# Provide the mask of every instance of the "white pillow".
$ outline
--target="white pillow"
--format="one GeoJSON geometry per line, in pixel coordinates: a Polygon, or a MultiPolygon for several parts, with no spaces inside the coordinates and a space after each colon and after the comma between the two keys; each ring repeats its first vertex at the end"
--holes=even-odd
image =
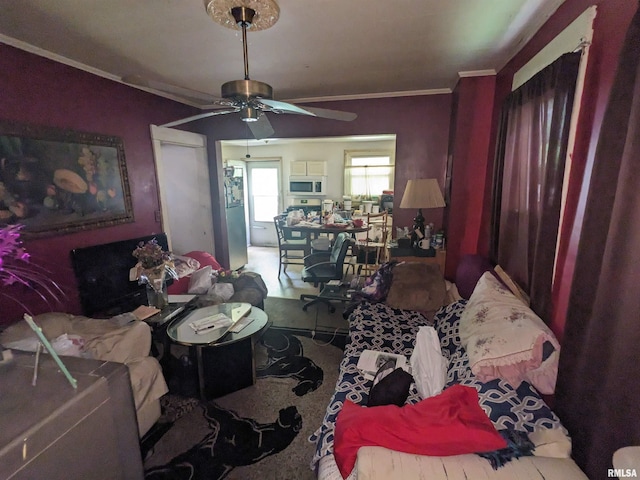
{"type": "Polygon", "coordinates": [[[478,282],[460,318],[460,336],[462,344],[468,354],[472,372],[483,382],[499,378],[506,380],[516,389],[524,379],[528,381],[542,393],[549,394],[553,393],[556,381],[560,346],[554,334],[535,313],[517,298],[489,272],[485,272],[478,282]]]}
{"type": "Polygon", "coordinates": [[[194,258],[183,256],[173,256],[175,270],[178,276],[178,278],[182,278],[191,274],[198,270],[200,267],[200,262],[194,258]]]}
{"type": "Polygon", "coordinates": [[[211,287],[213,283],[212,278],[212,267],[208,265],[196,271],[191,275],[189,283],[188,292],[190,294],[206,294],[211,287]]]}

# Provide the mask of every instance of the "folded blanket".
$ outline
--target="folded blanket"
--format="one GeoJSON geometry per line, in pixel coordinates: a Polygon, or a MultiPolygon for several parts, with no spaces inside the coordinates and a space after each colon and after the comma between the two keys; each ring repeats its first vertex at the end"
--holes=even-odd
{"type": "Polygon", "coordinates": [[[354,467],[358,449],[363,446],[382,446],[393,450],[420,455],[445,456],[492,451],[507,448],[507,442],[497,431],[478,403],[478,394],[474,388],[456,384],[439,394],[412,405],[405,405],[401,407],[390,405],[368,408],[359,406],[347,400],[337,417],[335,430],[334,449],[335,458],[342,476],[346,478],[354,467]]]}

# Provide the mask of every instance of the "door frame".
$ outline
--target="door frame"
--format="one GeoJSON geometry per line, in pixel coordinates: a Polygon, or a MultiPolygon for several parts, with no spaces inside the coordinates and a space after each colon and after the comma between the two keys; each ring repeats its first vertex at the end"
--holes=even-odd
{"type": "MultiPolygon", "coordinates": [[[[166,199],[161,186],[166,183],[162,163],[162,144],[170,144],[189,148],[202,149],[205,159],[208,159],[207,150],[207,140],[206,136],[199,134],[171,128],[152,125],[150,127],[155,165],[156,169],[157,187],[160,210],[160,221],[161,227],[167,237],[169,250],[172,250],[170,225],[166,199]]],[[[215,252],[215,238],[212,236],[213,247],[215,252]]],[[[212,231],[215,231],[212,217],[212,231]]]]}
{"type": "MultiPolygon", "coordinates": [[[[251,172],[252,166],[258,167],[262,163],[268,163],[277,164],[278,174],[277,207],[278,212],[282,212],[283,208],[283,164],[282,157],[278,156],[273,157],[252,157],[246,160],[247,166],[247,182],[248,206],[247,210],[248,214],[248,221],[247,226],[249,239],[253,240],[252,235],[254,227],[252,219],[253,217],[253,197],[251,189],[251,172]]],[[[273,245],[269,244],[271,246],[277,246],[277,239],[275,230],[275,226],[271,220],[270,224],[267,220],[266,222],[259,222],[268,224],[267,229],[273,229],[273,245]]],[[[252,240],[249,244],[254,245],[252,240]]]]}

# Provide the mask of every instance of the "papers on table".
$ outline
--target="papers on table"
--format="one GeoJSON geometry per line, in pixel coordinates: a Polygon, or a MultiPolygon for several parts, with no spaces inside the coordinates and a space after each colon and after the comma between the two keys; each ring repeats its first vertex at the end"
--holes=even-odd
{"type": "Polygon", "coordinates": [[[215,330],[221,329],[225,329],[233,324],[233,320],[223,313],[218,313],[189,323],[189,326],[198,334],[202,334],[209,333],[215,330]]]}
{"type": "Polygon", "coordinates": [[[239,303],[227,313],[222,312],[216,313],[194,321],[190,322],[189,325],[198,335],[218,331],[226,333],[227,331],[238,332],[243,328],[250,323],[252,319],[245,317],[251,310],[252,306],[248,303],[239,303]]]}
{"type": "Polygon", "coordinates": [[[236,333],[240,332],[242,330],[251,323],[254,319],[250,317],[245,317],[241,319],[230,329],[231,332],[236,333]]]}

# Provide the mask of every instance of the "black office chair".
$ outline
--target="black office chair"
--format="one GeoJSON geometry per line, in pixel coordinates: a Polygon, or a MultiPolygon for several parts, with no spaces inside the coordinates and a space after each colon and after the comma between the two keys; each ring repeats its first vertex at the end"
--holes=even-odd
{"type": "MultiPolygon", "coordinates": [[[[353,242],[348,233],[341,233],[336,236],[334,243],[330,252],[324,252],[314,253],[305,257],[304,261],[305,265],[302,270],[301,277],[303,281],[314,284],[319,287],[320,293],[324,288],[326,283],[332,280],[342,280],[344,276],[344,270],[346,254],[353,242]]],[[[323,303],[327,304],[331,312],[335,311],[335,307],[331,303],[331,299],[322,297],[318,295],[302,294],[299,298],[304,301],[311,300],[302,307],[305,312],[308,306],[318,303],[323,303]]]]}

